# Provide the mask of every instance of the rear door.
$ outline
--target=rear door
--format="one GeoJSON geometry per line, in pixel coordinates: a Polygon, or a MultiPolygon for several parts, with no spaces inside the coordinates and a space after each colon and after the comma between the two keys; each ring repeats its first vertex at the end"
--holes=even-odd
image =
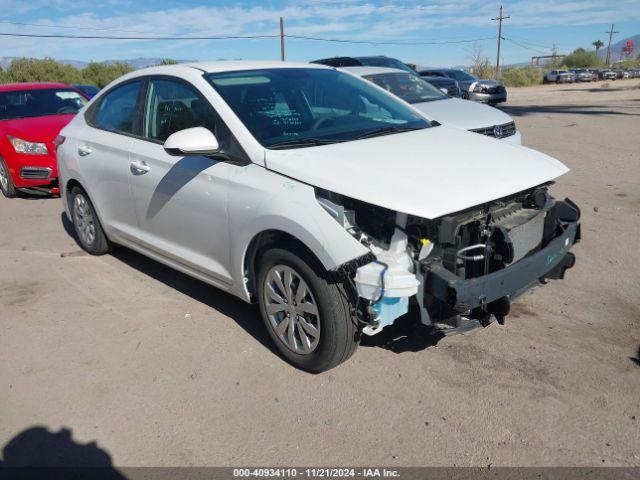
{"type": "Polygon", "coordinates": [[[137,221],[129,189],[129,152],[132,139],[139,127],[141,117],[139,109],[142,91],[142,81],[137,79],[117,86],[105,94],[87,113],[86,120],[90,127],[83,130],[82,135],[75,146],[79,167],[86,182],[85,186],[101,218],[103,225],[112,238],[116,238],[123,233],[132,234],[137,228],[137,221]]]}
{"type": "Polygon", "coordinates": [[[138,240],[144,248],[215,281],[232,282],[229,270],[229,237],[227,212],[228,174],[233,166],[217,159],[203,156],[172,156],[166,153],[163,147],[164,142],[171,134],[184,129],[199,126],[207,128],[215,134],[222,148],[225,143],[225,135],[211,106],[191,84],[175,77],[149,77],[146,86],[141,136],[130,143],[130,182],[138,225],[138,240]]]}

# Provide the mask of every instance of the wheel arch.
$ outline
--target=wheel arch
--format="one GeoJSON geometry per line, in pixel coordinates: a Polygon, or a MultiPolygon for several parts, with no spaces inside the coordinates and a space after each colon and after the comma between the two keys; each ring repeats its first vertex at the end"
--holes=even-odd
{"type": "Polygon", "coordinates": [[[256,233],[248,244],[242,258],[242,264],[245,292],[249,301],[254,302],[255,298],[258,266],[261,253],[273,248],[296,249],[305,253],[314,264],[312,267],[317,268],[328,268],[320,259],[318,255],[304,242],[292,234],[282,230],[276,229],[267,229],[256,233]]]}

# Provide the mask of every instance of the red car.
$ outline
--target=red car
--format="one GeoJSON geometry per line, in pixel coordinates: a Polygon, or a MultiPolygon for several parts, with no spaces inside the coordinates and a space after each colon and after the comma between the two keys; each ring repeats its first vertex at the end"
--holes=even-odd
{"type": "Polygon", "coordinates": [[[69,85],[58,83],[17,83],[0,85],[0,188],[6,197],[15,197],[18,189],[29,189],[54,194],[59,193],[55,140],[59,132],[88,101],[86,97],[69,85]]]}

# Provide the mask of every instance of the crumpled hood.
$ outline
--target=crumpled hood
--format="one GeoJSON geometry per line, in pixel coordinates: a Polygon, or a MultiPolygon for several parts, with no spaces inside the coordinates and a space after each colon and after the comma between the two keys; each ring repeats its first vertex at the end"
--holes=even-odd
{"type": "Polygon", "coordinates": [[[507,123],[514,121],[509,115],[495,108],[476,102],[454,98],[440,100],[420,103],[411,105],[425,113],[428,118],[437,120],[440,123],[467,130],[490,127],[507,123]]]}
{"type": "Polygon", "coordinates": [[[266,167],[272,170],[311,185],[396,211],[431,219],[462,210],[542,184],[567,172],[568,168],[555,159],[536,151],[442,125],[426,129],[330,145],[286,150],[266,150],[266,167]]]}
{"type": "Polygon", "coordinates": [[[76,114],[65,114],[61,115],[53,115],[37,117],[20,118],[0,121],[0,131],[27,141],[38,142],[52,142],[59,133],[61,129],[67,125],[73,118],[76,114]]]}

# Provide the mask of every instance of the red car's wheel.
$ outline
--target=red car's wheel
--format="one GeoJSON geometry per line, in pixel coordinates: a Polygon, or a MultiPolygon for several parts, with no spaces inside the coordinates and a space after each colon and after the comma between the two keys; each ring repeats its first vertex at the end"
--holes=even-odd
{"type": "Polygon", "coordinates": [[[9,198],[13,198],[17,196],[17,191],[13,183],[8,169],[3,159],[0,156],[0,189],[5,197],[9,198]]]}

